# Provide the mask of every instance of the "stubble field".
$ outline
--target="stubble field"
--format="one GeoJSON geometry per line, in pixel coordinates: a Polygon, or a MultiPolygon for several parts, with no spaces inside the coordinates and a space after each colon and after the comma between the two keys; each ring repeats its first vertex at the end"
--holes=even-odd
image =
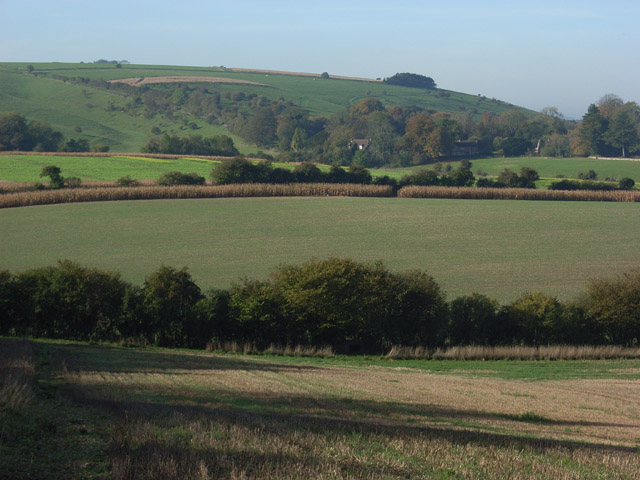
{"type": "Polygon", "coordinates": [[[0,340],[1,347],[12,355],[3,358],[1,373],[30,364],[31,380],[23,404],[14,404],[12,417],[7,417],[3,402],[0,417],[5,427],[22,418],[19,430],[33,429],[30,436],[3,428],[0,473],[18,478],[44,478],[64,471],[68,478],[353,478],[370,479],[389,478],[638,478],[640,470],[639,445],[640,364],[637,360],[576,362],[483,362],[450,361],[446,362],[395,362],[376,359],[282,359],[274,357],[248,357],[188,351],[138,350],[64,343],[39,342],[16,345],[14,341],[0,340]],[[544,373],[546,367],[555,372],[553,381],[544,373]],[[45,416],[52,407],[58,415],[45,416]],[[446,374],[437,367],[447,365],[446,374]]]}

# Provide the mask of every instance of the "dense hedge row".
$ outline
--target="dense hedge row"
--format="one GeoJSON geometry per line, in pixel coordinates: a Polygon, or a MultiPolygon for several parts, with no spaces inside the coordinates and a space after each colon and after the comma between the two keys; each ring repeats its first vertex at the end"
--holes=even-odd
{"type": "Polygon", "coordinates": [[[17,274],[0,272],[0,335],[18,335],[85,340],[128,341],[165,346],[203,348],[209,342],[251,342],[263,347],[272,344],[331,345],[339,351],[355,347],[364,351],[383,351],[396,344],[434,347],[452,345],[636,344],[640,338],[640,269],[614,279],[593,281],[581,301],[565,303],[543,293],[529,293],[504,306],[481,294],[465,295],[447,303],[438,284],[423,271],[392,273],[380,263],[365,264],[346,259],[313,260],[298,266],[282,266],[276,269],[267,281],[244,280],[228,289],[203,292],[193,281],[187,270],[163,266],[147,277],[142,286],[135,286],[121,279],[120,274],[84,267],[69,261],[61,261],[55,266],[36,269],[17,274]]]}

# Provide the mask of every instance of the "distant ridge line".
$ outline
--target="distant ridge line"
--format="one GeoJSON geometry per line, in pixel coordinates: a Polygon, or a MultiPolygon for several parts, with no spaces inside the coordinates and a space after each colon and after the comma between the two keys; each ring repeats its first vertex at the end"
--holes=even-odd
{"type": "MultiPolygon", "coordinates": [[[[271,70],[254,69],[246,68],[225,68],[222,70],[237,73],[252,73],[282,75],[321,78],[321,74],[316,73],[294,72],[271,70]]],[[[357,81],[378,83],[382,83],[382,80],[360,77],[354,77],[333,75],[329,74],[329,78],[336,79],[357,81]]]]}

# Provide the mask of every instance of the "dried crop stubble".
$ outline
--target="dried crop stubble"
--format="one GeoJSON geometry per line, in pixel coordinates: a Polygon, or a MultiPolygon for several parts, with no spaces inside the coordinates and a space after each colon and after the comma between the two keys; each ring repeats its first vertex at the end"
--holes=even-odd
{"type": "Polygon", "coordinates": [[[180,475],[185,478],[197,478],[205,472],[211,478],[381,478],[403,478],[447,473],[470,478],[634,478],[640,467],[635,448],[639,394],[633,381],[587,380],[556,382],[526,382],[453,375],[435,375],[410,369],[378,368],[343,368],[289,364],[239,357],[153,352],[104,351],[99,354],[66,348],[67,381],[82,393],[83,401],[126,411],[112,435],[111,463],[117,479],[135,475],[180,475]]]}

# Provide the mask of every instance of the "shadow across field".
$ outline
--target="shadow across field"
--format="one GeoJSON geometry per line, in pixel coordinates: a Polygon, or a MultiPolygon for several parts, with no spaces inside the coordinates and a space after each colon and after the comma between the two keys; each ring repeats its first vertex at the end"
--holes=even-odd
{"type": "MultiPolygon", "coordinates": [[[[552,419],[534,415],[514,415],[487,411],[450,408],[428,404],[354,398],[350,395],[327,392],[320,395],[301,393],[285,393],[269,391],[249,392],[236,391],[214,385],[191,385],[151,384],[143,381],[109,386],[108,396],[103,389],[74,384],[72,374],[68,380],[66,391],[76,400],[116,412],[133,412],[144,417],[162,416],[170,412],[180,412],[188,416],[197,415],[213,419],[246,422],[248,428],[267,419],[278,424],[278,430],[297,430],[303,425],[313,430],[356,430],[362,433],[384,431],[388,434],[406,436],[427,435],[447,438],[453,442],[527,445],[539,448],[555,448],[560,446],[575,449],[596,448],[606,450],[632,452],[634,448],[614,445],[535,438],[486,430],[514,430],[514,422],[565,427],[610,427],[636,429],[636,425],[601,422],[552,419]],[[425,421],[438,426],[418,426],[410,423],[425,421]]],[[[64,345],[55,347],[69,373],[81,373],[85,371],[140,374],[149,373],[170,375],[200,371],[214,375],[215,371],[236,370],[240,373],[263,372],[283,373],[321,371],[324,367],[290,365],[223,356],[189,354],[138,350],[129,352],[118,348],[64,345]]]]}
{"type": "Polygon", "coordinates": [[[117,347],[86,345],[70,343],[55,345],[54,349],[57,355],[64,357],[66,366],[69,371],[80,371],[84,370],[108,372],[113,374],[124,373],[173,373],[184,371],[240,370],[281,372],[286,371],[311,371],[323,368],[310,365],[292,365],[262,360],[249,360],[229,355],[216,355],[203,352],[202,354],[180,351],[172,352],[141,349],[125,349],[117,347]]]}
{"type": "Polygon", "coordinates": [[[612,445],[587,437],[587,441],[551,438],[559,432],[552,427],[632,427],[628,425],[546,419],[538,416],[510,416],[504,414],[430,405],[426,397],[420,404],[372,398],[354,398],[353,392],[304,390],[304,384],[314,387],[316,375],[326,367],[287,365],[259,360],[213,355],[66,344],[40,343],[35,346],[40,359],[47,359],[53,376],[62,373],[55,395],[110,420],[107,458],[113,478],[421,478],[439,475],[448,469],[431,450],[445,452],[455,469],[468,467],[470,459],[459,460],[460,451],[470,451],[477,459],[472,461],[476,470],[501,468],[516,457],[533,458],[553,469],[558,458],[568,459],[569,470],[551,470],[562,472],[593,468],[601,469],[604,462],[612,458],[635,470],[638,465],[637,448],[619,444],[612,445]],[[524,421],[549,425],[549,432],[523,433],[517,424],[524,421]],[[263,379],[283,380],[282,387],[264,388],[263,379]],[[499,459],[486,466],[484,455],[493,455],[499,459]],[[218,373],[224,382],[217,382],[218,373]]]}

